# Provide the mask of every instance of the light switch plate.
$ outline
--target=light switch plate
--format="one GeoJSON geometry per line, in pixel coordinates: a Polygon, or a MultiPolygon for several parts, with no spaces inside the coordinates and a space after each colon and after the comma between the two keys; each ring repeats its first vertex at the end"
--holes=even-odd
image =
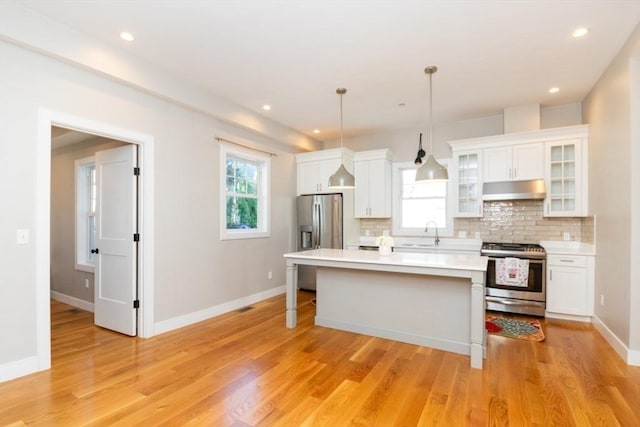
{"type": "Polygon", "coordinates": [[[16,243],[19,244],[28,244],[29,242],[29,230],[27,229],[17,229],[16,232],[16,243]]]}
{"type": "Polygon", "coordinates": [[[571,237],[569,232],[564,232],[563,235],[563,240],[567,241],[571,240],[571,237]]]}

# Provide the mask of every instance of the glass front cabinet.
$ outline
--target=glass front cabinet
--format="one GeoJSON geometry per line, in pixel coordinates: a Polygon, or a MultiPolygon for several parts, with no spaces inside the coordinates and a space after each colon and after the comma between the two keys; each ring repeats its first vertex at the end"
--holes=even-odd
{"type": "Polygon", "coordinates": [[[456,171],[456,180],[454,188],[455,193],[455,217],[483,217],[482,188],[482,175],[481,171],[482,159],[482,150],[471,150],[469,151],[453,151],[454,165],[453,171],[456,171]]]}
{"type": "Polygon", "coordinates": [[[544,210],[544,215],[548,217],[561,216],[575,217],[586,216],[588,208],[587,195],[586,144],[586,138],[546,142],[545,158],[545,174],[546,196],[544,210]]]}

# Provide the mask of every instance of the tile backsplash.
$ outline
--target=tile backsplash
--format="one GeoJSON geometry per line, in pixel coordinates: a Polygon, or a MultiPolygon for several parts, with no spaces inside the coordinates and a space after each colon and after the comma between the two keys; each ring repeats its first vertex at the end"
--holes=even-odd
{"type": "MultiPolygon", "coordinates": [[[[465,231],[468,237],[474,237],[476,232],[480,232],[480,238],[484,241],[530,243],[537,243],[543,240],[562,240],[565,232],[570,234],[570,240],[591,244],[594,244],[595,228],[595,217],[585,217],[547,218],[543,217],[543,200],[518,200],[514,201],[504,201],[484,202],[484,218],[454,218],[454,236],[458,236],[458,232],[465,231]]],[[[362,219],[360,223],[361,235],[381,235],[383,231],[392,229],[391,219],[362,219]]]]}

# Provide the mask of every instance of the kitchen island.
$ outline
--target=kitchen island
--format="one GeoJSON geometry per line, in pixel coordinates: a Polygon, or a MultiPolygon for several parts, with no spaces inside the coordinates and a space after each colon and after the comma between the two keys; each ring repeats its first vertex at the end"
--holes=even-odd
{"type": "Polygon", "coordinates": [[[312,265],[317,267],[316,325],[359,333],[470,355],[472,367],[482,369],[485,348],[485,292],[484,285],[488,258],[477,255],[457,254],[393,253],[389,256],[381,256],[377,251],[359,251],[335,249],[319,249],[285,254],[287,266],[286,302],[286,327],[295,328],[297,321],[297,265],[312,265]]]}

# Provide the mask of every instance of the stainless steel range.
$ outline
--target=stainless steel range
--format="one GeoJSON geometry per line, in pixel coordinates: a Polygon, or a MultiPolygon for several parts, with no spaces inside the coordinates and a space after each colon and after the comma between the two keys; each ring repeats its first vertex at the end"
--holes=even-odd
{"type": "Polygon", "coordinates": [[[546,305],[546,250],[541,246],[536,244],[496,243],[484,242],[481,249],[481,254],[489,258],[486,276],[486,301],[488,310],[544,316],[546,305]],[[511,279],[504,275],[506,265],[512,273],[511,279]]]}

